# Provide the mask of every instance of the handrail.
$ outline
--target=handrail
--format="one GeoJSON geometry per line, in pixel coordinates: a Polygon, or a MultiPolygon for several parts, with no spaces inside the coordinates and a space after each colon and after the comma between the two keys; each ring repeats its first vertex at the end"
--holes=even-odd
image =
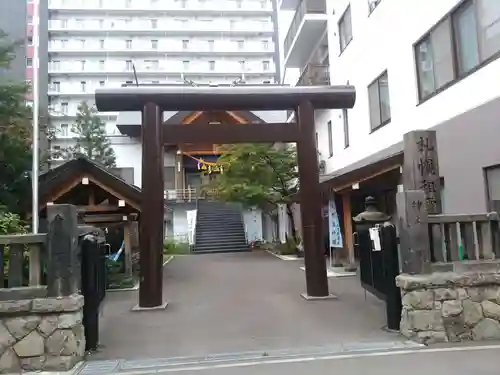
{"type": "Polygon", "coordinates": [[[297,86],[320,85],[326,85],[326,86],[330,85],[329,65],[321,64],[313,64],[311,63],[306,65],[305,69],[302,72],[300,77],[297,82],[297,86]]]}
{"type": "Polygon", "coordinates": [[[288,31],[284,41],[284,55],[287,56],[291,47],[291,46],[300,26],[302,21],[307,13],[312,14],[326,14],[326,1],[322,1],[321,4],[314,4],[309,0],[301,0],[297,8],[293,19],[291,23],[288,31]]]}

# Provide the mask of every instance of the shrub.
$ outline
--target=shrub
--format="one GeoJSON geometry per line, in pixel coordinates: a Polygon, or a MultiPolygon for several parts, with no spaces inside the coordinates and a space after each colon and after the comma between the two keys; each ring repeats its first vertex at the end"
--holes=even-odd
{"type": "Polygon", "coordinates": [[[173,239],[167,238],[164,242],[163,250],[163,254],[167,255],[182,254],[188,254],[190,251],[189,244],[186,242],[181,241],[177,241],[173,239]]]}
{"type": "MultiPolygon", "coordinates": [[[[0,235],[4,235],[21,234],[27,233],[28,228],[21,219],[19,215],[13,213],[7,212],[0,212],[0,235]]],[[[9,248],[7,245],[4,249],[3,260],[4,269],[8,275],[9,252],[9,248]]],[[[23,275],[26,280],[29,273],[28,264],[28,254],[26,250],[24,253],[24,260],[23,275]]],[[[0,285],[0,287],[5,287],[7,280],[4,280],[4,285],[0,285]]]]}

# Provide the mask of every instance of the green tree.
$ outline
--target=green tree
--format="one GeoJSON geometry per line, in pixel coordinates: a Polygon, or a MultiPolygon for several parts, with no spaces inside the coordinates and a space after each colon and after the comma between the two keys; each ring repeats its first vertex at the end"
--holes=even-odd
{"type": "Polygon", "coordinates": [[[222,155],[217,159],[222,171],[205,189],[214,193],[220,199],[226,201],[239,202],[246,206],[256,206],[266,211],[275,208],[281,203],[286,205],[287,213],[291,224],[293,240],[297,241],[297,237],[292,209],[293,197],[298,192],[298,171],[295,147],[283,145],[279,147],[271,144],[239,144],[224,147],[222,155]]]}
{"type": "Polygon", "coordinates": [[[31,123],[32,111],[26,103],[25,97],[28,91],[28,86],[23,82],[13,82],[9,80],[8,71],[14,57],[18,43],[12,42],[4,32],[0,30],[0,69],[5,70],[0,78],[0,206],[4,206],[8,211],[21,213],[26,207],[22,206],[29,200],[30,189],[31,149],[32,136],[31,123]]]}
{"type": "Polygon", "coordinates": [[[78,154],[82,154],[86,156],[90,159],[100,163],[107,167],[116,167],[116,159],[115,154],[109,139],[106,135],[105,126],[104,122],[99,117],[95,108],[91,107],[83,101],[79,106],[76,120],[72,127],[72,131],[76,136],[76,145],[69,149],[68,157],[73,157],[78,154]]]}

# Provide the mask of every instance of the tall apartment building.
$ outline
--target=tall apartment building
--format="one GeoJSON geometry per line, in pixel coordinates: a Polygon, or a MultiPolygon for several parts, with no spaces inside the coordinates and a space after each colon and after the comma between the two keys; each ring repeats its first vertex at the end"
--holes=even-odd
{"type": "MultiPolygon", "coordinates": [[[[308,74],[319,64],[328,77],[332,85],[353,84],[357,92],[356,104],[352,110],[317,111],[316,123],[322,171],[321,180],[343,196],[359,197],[374,194],[387,201],[387,192],[394,193],[401,180],[401,167],[403,159],[403,135],[409,131],[432,129],[437,131],[443,206],[444,213],[460,213],[483,212],[500,208],[500,155],[498,144],[500,105],[500,85],[496,84],[500,71],[500,2],[484,0],[351,0],[281,0],[280,10],[286,12],[295,9],[294,17],[284,39],[284,53],[285,81],[294,84],[320,84],[323,74],[308,74]],[[324,45],[329,51],[327,60],[317,59],[324,55],[324,45]]],[[[358,202],[343,200],[347,204],[357,205],[353,211],[363,208],[358,202]]],[[[392,202],[387,209],[392,214],[394,207],[392,202]]]]}
{"type": "MultiPolygon", "coordinates": [[[[0,78],[4,78],[10,80],[20,82],[25,81],[29,84],[32,84],[33,72],[33,55],[34,51],[33,38],[33,25],[34,7],[33,0],[21,0],[17,1],[7,0],[0,0],[0,28],[8,37],[12,42],[19,42],[19,46],[16,52],[16,56],[9,69],[0,71],[0,78]]],[[[39,46],[40,66],[39,74],[40,102],[40,125],[47,125],[48,117],[47,111],[48,101],[47,93],[48,89],[48,35],[47,30],[48,10],[47,5],[49,0],[39,0],[39,38],[40,42],[39,46]]],[[[45,131],[40,132],[40,148],[42,152],[47,146],[45,131]]],[[[32,100],[32,94],[30,92],[26,98],[28,102],[32,100]]]]}
{"type": "MultiPolygon", "coordinates": [[[[191,81],[197,84],[226,84],[236,81],[252,84],[278,82],[280,75],[279,52],[277,40],[277,6],[273,0],[51,0],[48,5],[49,17],[48,25],[49,85],[48,94],[50,98],[51,122],[58,131],[55,147],[65,147],[72,142],[71,124],[75,119],[78,105],[83,101],[92,102],[95,89],[101,87],[118,87],[126,83],[136,83],[136,77],[140,84],[180,84],[191,81]]],[[[122,135],[116,125],[116,113],[101,114],[114,144],[130,143],[127,135],[122,135]]]]}

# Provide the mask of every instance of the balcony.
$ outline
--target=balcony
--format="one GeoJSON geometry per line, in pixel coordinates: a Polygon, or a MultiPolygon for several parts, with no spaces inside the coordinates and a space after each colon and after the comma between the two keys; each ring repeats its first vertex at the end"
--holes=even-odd
{"type": "Polygon", "coordinates": [[[288,68],[299,68],[305,65],[314,51],[318,46],[327,30],[327,23],[328,17],[326,11],[326,0],[302,0],[297,8],[296,12],[284,41],[284,54],[285,58],[284,65],[288,68]]]}
{"type": "Polygon", "coordinates": [[[300,0],[280,0],[279,4],[278,5],[280,10],[294,10],[296,9],[300,2],[300,0]]]}
{"type": "Polygon", "coordinates": [[[328,65],[308,64],[302,73],[298,81],[297,82],[296,86],[330,86],[330,74],[328,65]]]}

